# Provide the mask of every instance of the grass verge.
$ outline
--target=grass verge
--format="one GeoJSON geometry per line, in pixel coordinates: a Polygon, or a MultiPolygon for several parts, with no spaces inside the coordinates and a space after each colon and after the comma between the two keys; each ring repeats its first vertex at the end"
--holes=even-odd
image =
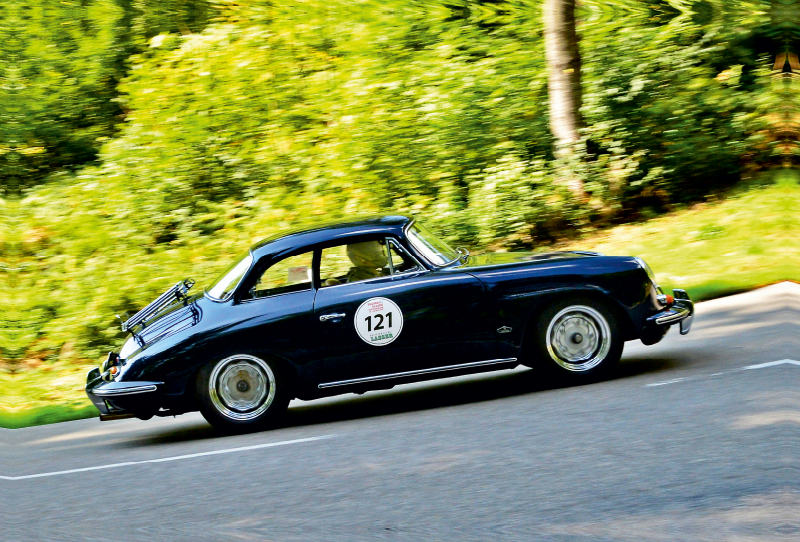
{"type": "Polygon", "coordinates": [[[717,203],[699,205],[639,224],[622,225],[569,244],[564,247],[570,249],[595,250],[610,255],[633,255],[641,257],[653,268],[661,285],[666,288],[680,287],[686,289],[694,300],[704,300],[740,292],[785,280],[800,281],[800,213],[800,186],[797,172],[782,169],[775,176],[775,183],[741,192],[717,203]]]}
{"type": "Polygon", "coordinates": [[[13,375],[6,371],[0,371],[0,428],[13,429],[87,418],[99,416],[97,410],[88,400],[83,389],[87,368],[70,363],[63,363],[44,370],[29,369],[13,375]]]}
{"type": "Polygon", "coordinates": [[[0,412],[0,428],[11,429],[15,429],[77,420],[98,417],[97,409],[92,405],[88,403],[77,408],[70,408],[63,405],[47,405],[23,410],[19,412],[0,412]]]}

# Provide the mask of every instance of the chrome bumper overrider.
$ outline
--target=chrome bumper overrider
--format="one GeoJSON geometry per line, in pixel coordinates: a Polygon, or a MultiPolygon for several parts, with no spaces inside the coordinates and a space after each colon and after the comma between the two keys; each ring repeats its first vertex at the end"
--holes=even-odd
{"type": "Polygon", "coordinates": [[[669,326],[680,322],[680,332],[683,336],[689,333],[693,321],[694,313],[694,304],[685,290],[677,289],[673,289],[674,303],[668,308],[647,319],[648,323],[653,323],[658,326],[669,326]]]}

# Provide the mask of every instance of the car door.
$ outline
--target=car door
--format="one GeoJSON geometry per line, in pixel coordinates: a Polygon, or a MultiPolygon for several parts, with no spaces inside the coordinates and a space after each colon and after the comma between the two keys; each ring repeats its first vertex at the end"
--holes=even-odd
{"type": "Polygon", "coordinates": [[[272,262],[254,273],[243,286],[244,290],[234,310],[236,321],[228,333],[226,348],[231,351],[250,352],[256,355],[275,355],[299,364],[308,358],[308,337],[310,327],[313,323],[313,305],[315,292],[312,286],[313,251],[304,251],[272,262]]]}
{"type": "Polygon", "coordinates": [[[320,287],[317,291],[314,304],[314,348],[317,359],[315,377],[323,387],[356,379],[379,379],[402,372],[419,371],[492,359],[496,354],[492,320],[488,308],[488,296],[479,280],[466,273],[447,271],[429,271],[419,264],[396,240],[377,239],[370,242],[382,244],[392,258],[384,257],[384,266],[369,276],[369,267],[360,270],[356,264],[367,262],[370,266],[379,263],[353,254],[352,244],[322,249],[319,258],[320,287]],[[344,268],[352,265],[345,275],[344,268]]]}

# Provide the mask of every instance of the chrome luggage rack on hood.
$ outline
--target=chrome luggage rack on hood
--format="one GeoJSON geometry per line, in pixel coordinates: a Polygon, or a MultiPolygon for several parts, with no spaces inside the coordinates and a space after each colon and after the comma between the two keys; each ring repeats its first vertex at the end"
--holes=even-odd
{"type": "Polygon", "coordinates": [[[193,279],[186,279],[177,283],[144,308],[122,323],[122,331],[132,331],[133,328],[139,325],[144,325],[151,318],[163,309],[170,305],[174,302],[183,300],[185,303],[188,298],[186,294],[192,287],[195,283],[193,279]]]}

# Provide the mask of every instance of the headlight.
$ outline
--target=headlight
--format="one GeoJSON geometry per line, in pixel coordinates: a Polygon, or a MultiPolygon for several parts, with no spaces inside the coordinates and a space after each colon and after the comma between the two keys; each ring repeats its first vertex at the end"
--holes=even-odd
{"type": "Polygon", "coordinates": [[[642,259],[636,256],[635,260],[639,265],[643,269],[644,269],[647,275],[655,287],[659,290],[659,287],[654,273],[647,263],[642,259]]]}

